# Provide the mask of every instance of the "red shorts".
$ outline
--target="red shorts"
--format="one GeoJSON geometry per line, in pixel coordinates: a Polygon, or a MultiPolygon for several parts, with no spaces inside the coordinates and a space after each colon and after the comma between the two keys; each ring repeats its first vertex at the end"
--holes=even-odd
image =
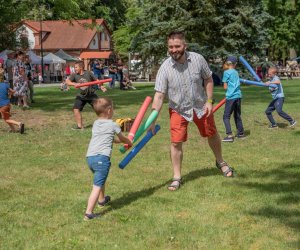
{"type": "Polygon", "coordinates": [[[11,115],[10,114],[10,104],[7,105],[2,107],[0,107],[0,112],[2,119],[7,120],[9,119],[11,115]]]}
{"type": "MultiPolygon", "coordinates": [[[[169,108],[170,120],[171,142],[183,142],[187,141],[187,129],[189,122],[185,119],[179,114],[175,111],[169,108]]],[[[214,117],[212,113],[209,117],[203,116],[200,120],[197,116],[195,112],[194,112],[193,116],[193,120],[194,122],[197,126],[200,133],[202,137],[210,137],[214,135],[217,131],[214,120],[214,117]]]]}

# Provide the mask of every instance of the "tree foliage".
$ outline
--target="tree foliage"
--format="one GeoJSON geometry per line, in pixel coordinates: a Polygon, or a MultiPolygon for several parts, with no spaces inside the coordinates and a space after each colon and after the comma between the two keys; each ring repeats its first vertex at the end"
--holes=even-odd
{"type": "Polygon", "coordinates": [[[272,59],[276,59],[280,58],[284,59],[289,56],[289,49],[293,48],[300,52],[300,42],[299,44],[300,36],[300,1],[294,0],[266,0],[264,1],[267,12],[273,17],[272,21],[268,23],[270,38],[269,43],[270,45],[269,50],[269,54],[272,59]]]}
{"type": "Polygon", "coordinates": [[[19,3],[18,1],[12,0],[14,1],[0,0],[0,23],[1,27],[0,34],[0,50],[2,50],[10,48],[14,48],[16,45],[15,35],[14,32],[15,26],[14,24],[20,20],[20,16],[22,16],[24,6],[26,8],[26,3],[23,3],[25,2],[19,3]]]}
{"type": "Polygon", "coordinates": [[[186,32],[188,42],[191,50],[199,52],[208,57],[215,58],[229,54],[258,55],[263,55],[267,48],[272,59],[288,56],[288,49],[293,48],[300,52],[300,0],[252,0],[246,1],[236,0],[124,0],[11,0],[0,0],[0,24],[2,28],[0,32],[0,49],[13,48],[17,46],[14,36],[14,29],[17,23],[24,19],[39,20],[71,20],[87,18],[104,18],[113,31],[113,39],[117,52],[124,56],[131,52],[139,52],[143,59],[153,58],[157,61],[166,56],[166,35],[173,30],[182,30],[186,32]]]}
{"type": "Polygon", "coordinates": [[[173,30],[180,30],[185,31],[189,42],[190,49],[194,51],[201,52],[204,56],[215,58],[232,53],[237,54],[262,54],[267,45],[266,42],[267,34],[265,24],[271,17],[263,10],[262,1],[252,0],[246,2],[237,0],[171,0],[160,0],[156,1],[146,0],[142,2],[138,1],[128,10],[137,9],[140,14],[137,16],[131,16],[131,19],[127,19],[127,24],[119,28],[115,40],[118,49],[122,50],[126,47],[133,51],[138,51],[141,55],[143,59],[153,56],[158,59],[166,56],[166,35],[173,30]],[[120,35],[128,33],[129,40],[119,41],[122,39],[120,35]],[[126,46],[123,42],[131,42],[126,46]]]}

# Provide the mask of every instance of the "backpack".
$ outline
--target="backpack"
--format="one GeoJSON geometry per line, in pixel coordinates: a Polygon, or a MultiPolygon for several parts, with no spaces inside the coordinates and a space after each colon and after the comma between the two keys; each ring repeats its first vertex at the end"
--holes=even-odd
{"type": "Polygon", "coordinates": [[[119,118],[118,120],[117,118],[115,122],[120,126],[122,132],[129,132],[131,128],[134,121],[134,119],[132,118],[119,118]]]}

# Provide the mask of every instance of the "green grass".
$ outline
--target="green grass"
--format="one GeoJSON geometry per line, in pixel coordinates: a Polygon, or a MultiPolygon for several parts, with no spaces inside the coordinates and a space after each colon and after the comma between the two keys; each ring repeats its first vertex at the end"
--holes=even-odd
{"type": "MultiPolygon", "coordinates": [[[[161,130],[124,170],[118,169],[118,163],[124,157],[118,152],[119,145],[115,145],[112,160],[112,167],[107,184],[107,194],[112,196],[111,205],[100,211],[104,214],[101,219],[88,222],[82,220],[91,188],[92,178],[85,161],[85,155],[91,134],[91,126],[96,117],[91,108],[87,106],[82,115],[87,128],[83,131],[73,131],[69,129],[74,123],[72,108],[75,91],[60,92],[57,87],[36,88],[35,104],[29,111],[21,111],[14,107],[14,119],[26,121],[26,134],[22,135],[6,133],[8,129],[1,119],[0,125],[1,155],[0,168],[0,249],[296,249],[300,247],[299,234],[300,224],[299,195],[300,151],[300,125],[294,129],[287,128],[287,123],[275,115],[280,126],[279,130],[271,131],[267,129],[268,123],[264,111],[271,100],[271,96],[266,89],[254,86],[243,86],[243,97],[242,116],[245,128],[248,135],[247,139],[223,145],[224,158],[236,169],[237,174],[235,178],[224,178],[214,166],[214,158],[205,139],[199,137],[195,124],[189,126],[189,140],[184,146],[183,176],[184,184],[178,192],[170,192],[165,188],[172,176],[172,171],[169,156],[169,124],[167,102],[163,108],[157,123],[161,125],[161,130]]],[[[139,107],[147,95],[153,96],[153,85],[140,85],[137,91],[121,91],[116,89],[103,94],[114,99],[115,109],[115,118],[134,117],[139,107]]],[[[286,96],[284,110],[300,122],[300,79],[283,83],[286,96]]],[[[216,114],[215,120],[220,134],[224,137],[224,126],[222,121],[223,107],[216,114]]],[[[215,88],[215,98],[219,101],[224,97],[224,91],[220,88],[215,88]]]]}

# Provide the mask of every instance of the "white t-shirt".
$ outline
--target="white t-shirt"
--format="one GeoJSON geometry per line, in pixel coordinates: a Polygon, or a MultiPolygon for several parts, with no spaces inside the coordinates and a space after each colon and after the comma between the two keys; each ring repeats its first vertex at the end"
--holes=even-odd
{"type": "Polygon", "coordinates": [[[121,131],[121,129],[118,124],[109,119],[98,119],[94,122],[92,130],[92,137],[90,141],[86,156],[94,156],[99,154],[104,155],[110,157],[112,152],[113,143],[115,134],[119,134],[121,131]]]}

